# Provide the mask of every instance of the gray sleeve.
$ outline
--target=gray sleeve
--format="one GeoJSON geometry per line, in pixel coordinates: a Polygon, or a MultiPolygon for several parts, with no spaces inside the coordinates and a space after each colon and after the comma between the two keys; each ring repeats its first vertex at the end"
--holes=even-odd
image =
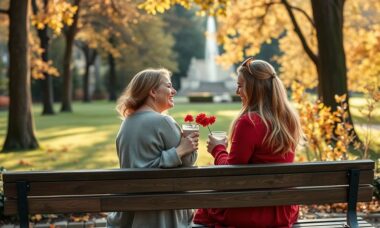
{"type": "MultiPolygon", "coordinates": [[[[180,128],[173,118],[170,116],[166,116],[165,120],[166,120],[171,129],[172,129],[173,135],[173,137],[177,136],[178,138],[178,143],[175,145],[178,146],[179,144],[182,136],[180,128]],[[173,133],[177,133],[175,134],[173,134],[173,133]]],[[[195,162],[197,158],[197,151],[192,152],[192,153],[182,157],[181,160],[182,164],[181,165],[185,167],[189,167],[193,165],[195,162]]]]}
{"type": "Polygon", "coordinates": [[[182,165],[182,161],[181,160],[178,156],[177,151],[176,153],[176,148],[172,147],[174,148],[172,148],[168,150],[162,151],[161,156],[155,160],[157,161],[153,162],[158,165],[155,167],[164,168],[172,168],[177,167],[182,165]]]}
{"type": "Polygon", "coordinates": [[[182,163],[182,166],[187,167],[193,166],[195,162],[197,159],[198,154],[197,151],[196,151],[192,152],[192,153],[182,157],[181,159],[182,163]]]}
{"type": "Polygon", "coordinates": [[[176,146],[178,146],[180,139],[180,132],[172,118],[168,116],[166,116],[161,120],[164,120],[160,123],[160,127],[158,129],[158,133],[161,140],[165,147],[170,149],[164,150],[161,153],[161,155],[155,163],[157,162],[157,167],[164,168],[168,168],[177,167],[182,165],[182,162],[178,155],[176,150],[176,146]]]}

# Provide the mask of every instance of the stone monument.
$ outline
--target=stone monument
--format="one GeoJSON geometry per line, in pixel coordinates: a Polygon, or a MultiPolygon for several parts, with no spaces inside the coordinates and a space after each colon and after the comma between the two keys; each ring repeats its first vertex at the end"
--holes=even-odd
{"type": "Polygon", "coordinates": [[[216,40],[216,26],[214,17],[209,16],[207,19],[207,29],[205,53],[205,59],[200,59],[192,58],[186,78],[181,78],[181,89],[179,92],[180,95],[188,96],[205,94],[213,96],[215,101],[226,100],[230,100],[230,95],[234,94],[236,85],[235,80],[232,76],[235,71],[232,69],[226,70],[221,66],[216,63],[216,58],[219,54],[218,47],[216,40]]]}

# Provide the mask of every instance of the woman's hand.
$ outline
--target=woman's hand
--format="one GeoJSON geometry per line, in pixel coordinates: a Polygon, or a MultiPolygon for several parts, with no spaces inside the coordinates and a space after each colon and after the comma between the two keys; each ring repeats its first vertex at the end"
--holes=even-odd
{"type": "Polygon", "coordinates": [[[176,149],[178,156],[181,158],[186,155],[191,153],[194,151],[198,150],[199,134],[199,132],[194,132],[189,135],[185,137],[181,137],[181,140],[179,145],[176,149]]]}
{"type": "Polygon", "coordinates": [[[207,146],[207,150],[210,154],[212,152],[215,147],[215,146],[220,145],[225,145],[223,146],[228,147],[228,142],[227,137],[226,137],[222,139],[218,139],[213,136],[214,135],[209,134],[208,137],[207,146]]]}

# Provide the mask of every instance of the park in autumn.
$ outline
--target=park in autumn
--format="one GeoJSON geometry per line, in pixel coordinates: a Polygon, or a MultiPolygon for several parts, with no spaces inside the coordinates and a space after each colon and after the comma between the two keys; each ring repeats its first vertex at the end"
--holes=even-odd
{"type": "MultiPolygon", "coordinates": [[[[373,198],[370,202],[358,203],[356,211],[366,220],[375,225],[379,219],[380,179],[378,175],[378,164],[380,157],[380,1],[374,0],[175,0],[0,0],[0,172],[59,171],[112,170],[120,168],[115,141],[122,121],[115,109],[118,99],[137,72],[147,68],[165,68],[172,72],[171,82],[175,90],[174,107],[166,112],[180,125],[184,123],[186,115],[203,113],[217,117],[210,129],[228,132],[243,103],[236,94],[237,68],[248,57],[269,61],[285,86],[289,101],[299,115],[304,139],[297,148],[294,159],[296,163],[363,161],[372,160],[374,164],[373,198]]],[[[67,214],[41,213],[30,215],[29,220],[34,224],[63,219],[72,222],[84,222],[106,217],[103,212],[67,214]]],[[[327,217],[339,214],[345,215],[348,205],[343,203],[327,204],[303,205],[300,210],[300,218],[319,218],[321,213],[327,217]]],[[[195,166],[214,166],[213,158],[207,151],[208,127],[200,127],[199,148],[195,166]]],[[[17,216],[4,216],[4,184],[0,181],[0,226],[19,223],[17,216]]]]}

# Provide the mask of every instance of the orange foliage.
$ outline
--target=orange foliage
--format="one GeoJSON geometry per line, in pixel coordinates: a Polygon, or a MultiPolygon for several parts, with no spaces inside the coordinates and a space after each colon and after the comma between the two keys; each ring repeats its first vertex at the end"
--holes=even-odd
{"type": "MultiPolygon", "coordinates": [[[[346,95],[335,96],[335,99],[338,104],[337,111],[332,112],[330,107],[328,107],[318,100],[313,102],[309,95],[305,92],[305,88],[296,82],[292,84],[292,98],[295,103],[299,113],[302,127],[307,142],[303,148],[309,161],[316,160],[326,161],[337,160],[344,160],[349,159],[348,148],[351,143],[355,143],[355,149],[358,149],[361,145],[356,140],[352,130],[353,126],[347,121],[348,113],[346,99],[346,95]]],[[[355,159],[352,156],[351,159],[355,159]]]]}

